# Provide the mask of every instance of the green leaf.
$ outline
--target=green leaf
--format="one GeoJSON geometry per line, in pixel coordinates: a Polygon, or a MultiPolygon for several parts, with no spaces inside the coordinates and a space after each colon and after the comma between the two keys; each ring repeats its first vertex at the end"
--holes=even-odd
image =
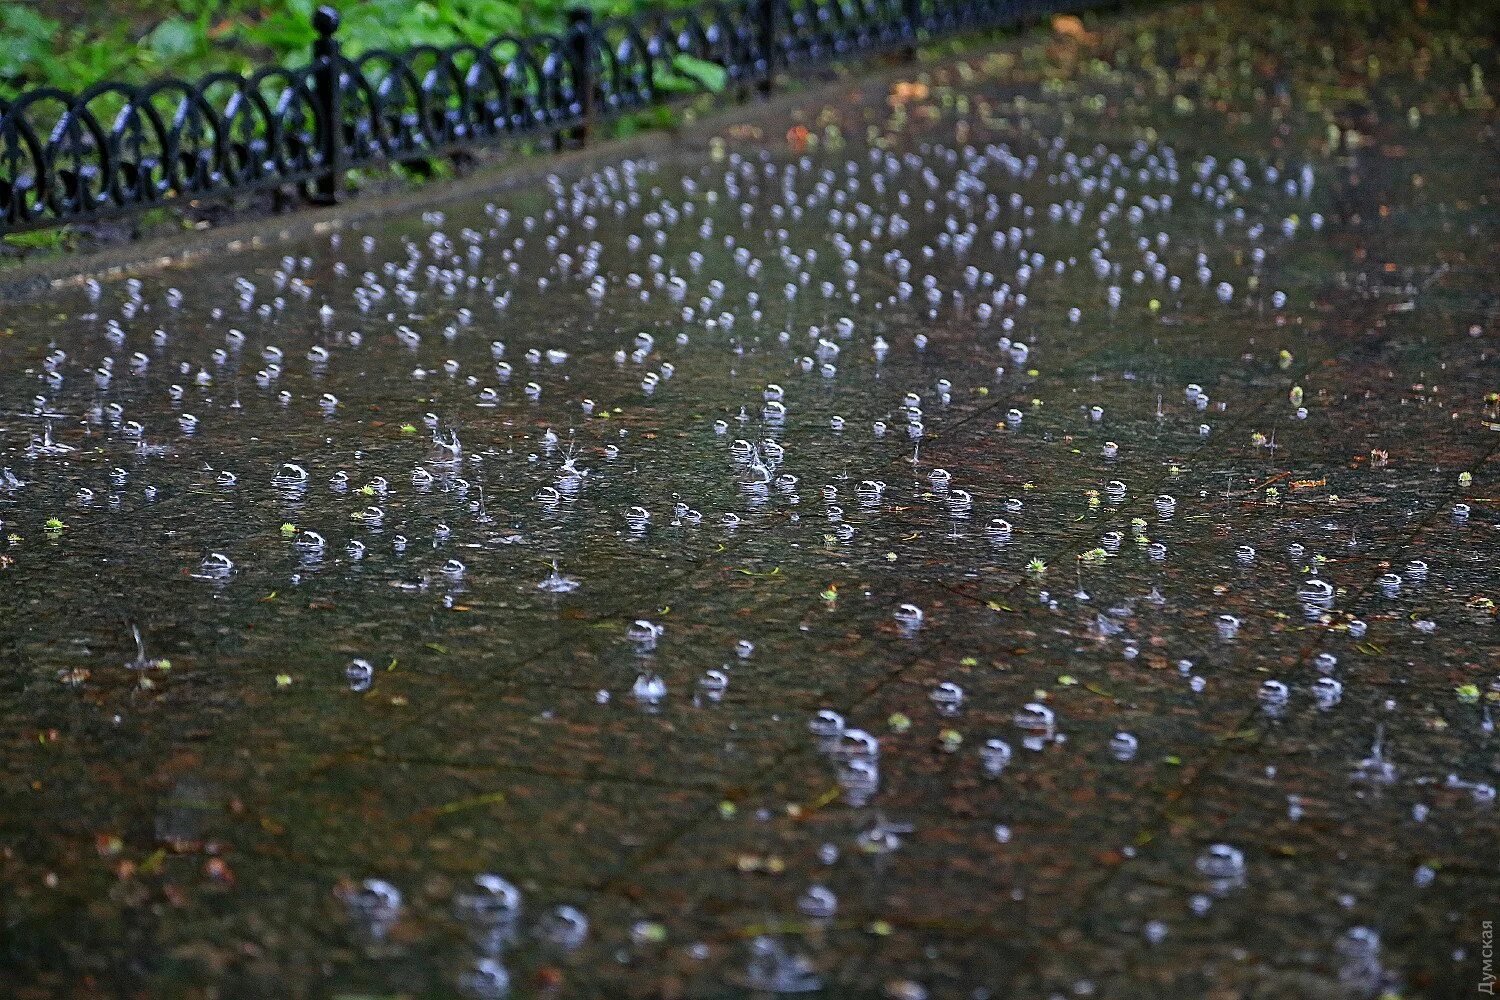
{"type": "Polygon", "coordinates": [[[52,53],[52,41],[60,27],[58,22],[47,18],[29,7],[11,3],[0,5],[0,63],[7,73],[26,70],[29,64],[45,61],[52,53]]]}
{"type": "Polygon", "coordinates": [[[719,64],[684,53],[679,53],[672,59],[672,67],[678,73],[693,80],[704,89],[716,94],[723,92],[727,84],[728,74],[726,69],[719,64]]]}
{"type": "Polygon", "coordinates": [[[698,87],[691,79],[674,73],[669,65],[664,63],[654,63],[652,73],[652,85],[655,90],[662,93],[683,93],[696,91],[698,87]]]}
{"type": "Polygon", "coordinates": [[[68,230],[59,228],[21,233],[7,234],[0,238],[6,245],[29,250],[62,250],[67,248],[70,234],[68,230]]]}
{"type": "Polygon", "coordinates": [[[169,61],[192,54],[197,51],[204,40],[195,30],[193,25],[179,17],[172,17],[161,22],[145,39],[145,44],[156,57],[164,61],[169,61]]]}
{"type": "MultiPolygon", "coordinates": [[[[661,129],[671,130],[679,125],[675,110],[666,105],[658,105],[657,107],[622,115],[615,123],[614,133],[618,137],[627,137],[645,131],[661,129]]],[[[609,418],[609,411],[601,411],[600,418],[609,418]]]]}

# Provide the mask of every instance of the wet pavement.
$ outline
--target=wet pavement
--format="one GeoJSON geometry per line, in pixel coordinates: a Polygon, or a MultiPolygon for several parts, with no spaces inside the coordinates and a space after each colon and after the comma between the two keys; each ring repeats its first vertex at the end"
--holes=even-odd
{"type": "Polygon", "coordinates": [[[88,996],[1049,997],[1457,997],[1479,989],[1500,903],[1497,586],[1500,469],[1494,49],[1445,37],[1335,52],[1288,23],[1223,6],[1146,15],[933,57],[909,70],[808,93],[792,113],[731,118],[629,161],[563,165],[551,181],[8,304],[0,318],[0,739],[0,980],[14,997],[88,996]]]}

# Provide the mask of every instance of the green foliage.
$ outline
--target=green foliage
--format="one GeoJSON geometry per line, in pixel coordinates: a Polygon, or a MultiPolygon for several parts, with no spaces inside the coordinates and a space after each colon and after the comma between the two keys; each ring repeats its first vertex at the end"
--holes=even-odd
{"type": "Polygon", "coordinates": [[[677,112],[669,105],[664,104],[623,115],[612,124],[615,137],[623,138],[649,131],[670,130],[677,128],[681,124],[677,112]]]}
{"type": "Polygon", "coordinates": [[[672,65],[677,74],[688,78],[707,91],[717,94],[723,91],[727,83],[727,72],[724,66],[683,53],[674,56],[672,65]]]}
{"type": "Polygon", "coordinates": [[[7,67],[37,63],[49,57],[51,52],[51,40],[61,26],[57,22],[49,19],[30,7],[17,4],[7,4],[0,8],[0,63],[7,67]]]}
{"type": "Polygon", "coordinates": [[[162,21],[141,42],[157,60],[168,63],[194,55],[207,43],[206,35],[195,30],[195,26],[182,18],[174,16],[162,21]]]}
{"type": "Polygon", "coordinates": [[[80,81],[91,81],[116,74],[130,61],[129,48],[111,31],[98,35],[89,35],[82,31],[64,29],[60,22],[44,16],[28,5],[4,2],[0,7],[0,97],[11,96],[28,85],[49,85],[75,90],[80,81]]]}
{"type": "MultiPolygon", "coordinates": [[[[319,0],[81,0],[87,14],[68,23],[40,12],[34,0],[0,0],[0,99],[41,84],[76,90],[105,78],[138,81],[160,74],[193,77],[220,70],[241,70],[273,61],[291,65],[306,63],[316,34],[310,24],[319,0]]],[[[352,56],[377,48],[399,49],[415,45],[486,44],[497,36],[563,31],[569,7],[584,6],[601,18],[627,13],[642,6],[635,0],[339,0],[343,20],[338,38],[352,56]]],[[[723,89],[723,69],[689,56],[667,73],[675,89],[723,89]]],[[[668,5],[682,5],[689,0],[667,0],[668,5]]]]}
{"type": "Polygon", "coordinates": [[[66,226],[53,229],[46,229],[27,232],[6,234],[0,239],[6,246],[30,252],[60,252],[71,248],[73,241],[73,234],[66,226]]]}

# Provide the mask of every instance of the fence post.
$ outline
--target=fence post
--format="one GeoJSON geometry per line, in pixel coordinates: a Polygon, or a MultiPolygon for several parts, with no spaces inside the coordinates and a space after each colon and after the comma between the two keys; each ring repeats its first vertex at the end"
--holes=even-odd
{"type": "Polygon", "coordinates": [[[340,47],[335,35],[340,24],[340,13],[332,6],[322,5],[314,13],[313,26],[318,36],[313,45],[315,135],[321,156],[323,171],[316,180],[312,199],[315,203],[329,205],[337,203],[344,176],[343,114],[340,47]]]}
{"type": "Polygon", "coordinates": [[[772,92],[776,68],[775,0],[755,0],[755,27],[758,50],[764,64],[764,71],[757,85],[760,95],[765,98],[772,92]]]}
{"type": "Polygon", "coordinates": [[[903,58],[907,61],[915,61],[917,49],[916,43],[920,29],[922,0],[902,0],[902,7],[910,39],[909,43],[902,50],[903,58]]]}
{"type": "Polygon", "coordinates": [[[592,56],[593,42],[593,11],[585,7],[573,7],[567,11],[568,45],[569,59],[573,66],[575,94],[580,111],[581,123],[573,131],[573,139],[582,146],[588,141],[594,110],[597,82],[594,74],[595,68],[592,56]]]}

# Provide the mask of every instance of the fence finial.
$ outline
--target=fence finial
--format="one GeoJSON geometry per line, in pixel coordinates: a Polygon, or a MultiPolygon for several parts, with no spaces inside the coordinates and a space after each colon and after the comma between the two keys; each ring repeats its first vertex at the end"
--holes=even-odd
{"type": "Polygon", "coordinates": [[[322,38],[327,38],[333,35],[341,25],[341,15],[337,9],[329,5],[320,5],[313,14],[312,24],[315,30],[322,38]]]}

